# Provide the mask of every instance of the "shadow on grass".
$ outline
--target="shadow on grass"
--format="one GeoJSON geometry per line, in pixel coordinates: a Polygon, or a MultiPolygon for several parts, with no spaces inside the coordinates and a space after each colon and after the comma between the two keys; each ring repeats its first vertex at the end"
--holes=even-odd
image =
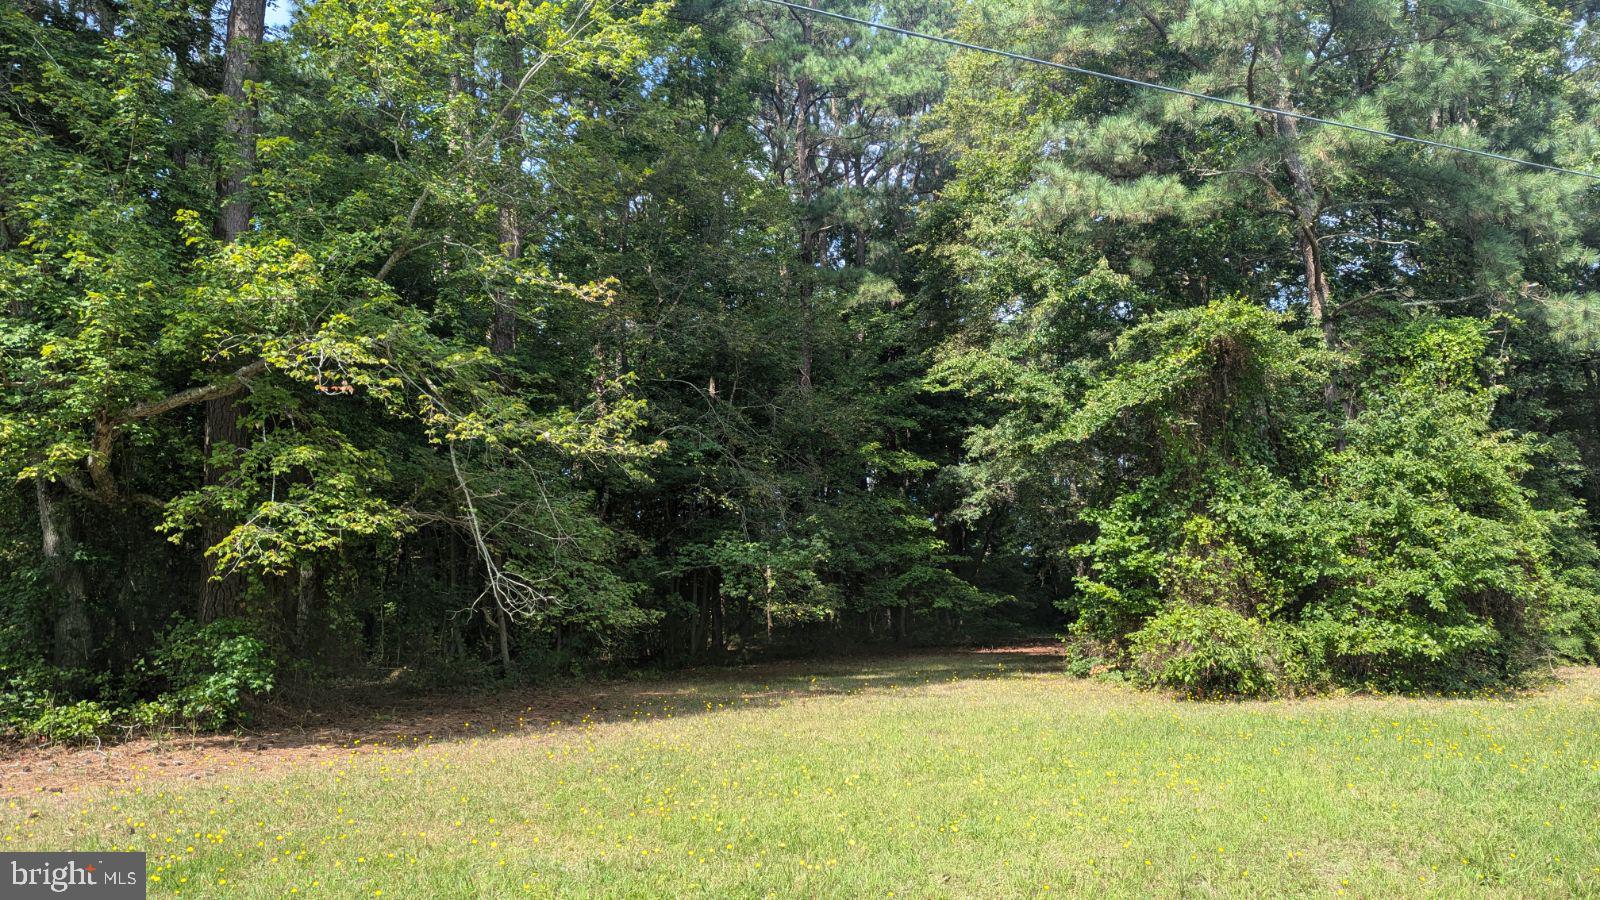
{"type": "Polygon", "coordinates": [[[961,681],[1018,677],[1062,671],[1059,644],[1043,643],[985,649],[940,649],[697,669],[635,679],[562,682],[543,686],[408,694],[367,687],[357,691],[325,693],[315,704],[292,706],[279,702],[267,708],[255,726],[232,734],[147,737],[101,748],[41,747],[0,748],[0,797],[72,792],[104,784],[122,785],[183,778],[195,780],[230,771],[263,771],[371,752],[480,740],[555,734],[595,724],[683,718],[736,708],[774,707],[809,698],[890,692],[961,681]]]}
{"type": "Polygon", "coordinates": [[[1022,676],[1061,671],[1061,659],[1055,645],[1040,644],[976,650],[929,650],[748,665],[707,667],[636,678],[563,682],[533,687],[422,693],[386,697],[367,691],[338,705],[298,710],[299,720],[280,721],[276,727],[258,730],[259,737],[286,736],[299,731],[365,733],[411,740],[480,737],[489,730],[499,733],[506,726],[556,727],[702,713],[735,703],[744,706],[773,705],[804,698],[888,691],[954,681],[1022,676]]]}

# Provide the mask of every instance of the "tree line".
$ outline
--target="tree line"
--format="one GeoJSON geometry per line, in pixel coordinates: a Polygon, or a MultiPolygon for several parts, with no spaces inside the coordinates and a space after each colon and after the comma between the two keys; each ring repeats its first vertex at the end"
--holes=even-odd
{"type": "MultiPolygon", "coordinates": [[[[17,0],[0,15],[0,462],[0,694],[22,725],[72,702],[113,720],[144,702],[143,718],[226,718],[239,696],[272,681],[401,669],[420,679],[535,675],[582,668],[666,665],[846,642],[976,638],[1009,630],[1065,631],[1084,670],[1106,667],[1194,693],[1279,693],[1347,686],[1421,690],[1497,683],[1600,652],[1600,590],[1590,506],[1599,485],[1595,182],[1027,65],[753,2],[307,0],[271,29],[266,0],[17,0]]],[[[827,9],[1209,94],[1584,170],[1598,167],[1590,30],[1476,0],[1092,4],[1056,1],[840,3],[827,9]]]]}

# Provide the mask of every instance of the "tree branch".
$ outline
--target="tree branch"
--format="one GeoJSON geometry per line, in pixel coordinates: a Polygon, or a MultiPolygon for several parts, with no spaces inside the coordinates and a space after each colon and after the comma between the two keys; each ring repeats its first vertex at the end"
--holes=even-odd
{"type": "MultiPolygon", "coordinates": [[[[177,392],[160,399],[136,404],[113,414],[100,413],[96,418],[90,451],[85,463],[92,487],[84,485],[74,477],[63,480],[75,493],[109,503],[116,503],[125,499],[110,470],[113,445],[122,428],[133,422],[161,415],[182,407],[233,395],[245,389],[249,379],[263,373],[267,367],[266,360],[256,360],[241,367],[219,381],[177,392]]],[[[160,507],[160,501],[145,495],[135,495],[128,499],[160,507]]]]}
{"type": "Polygon", "coordinates": [[[267,367],[265,360],[257,360],[241,367],[225,378],[211,384],[190,388],[157,400],[137,404],[107,418],[104,424],[114,429],[119,426],[135,421],[157,416],[181,407],[233,395],[243,390],[251,378],[263,373],[267,367]]]}

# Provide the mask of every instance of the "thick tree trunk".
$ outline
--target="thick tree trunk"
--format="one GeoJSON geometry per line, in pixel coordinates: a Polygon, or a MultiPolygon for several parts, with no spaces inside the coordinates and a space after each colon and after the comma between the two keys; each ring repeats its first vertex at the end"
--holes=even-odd
{"type": "MultiPolygon", "coordinates": [[[[225,242],[234,242],[248,230],[252,213],[247,181],[255,171],[257,114],[245,86],[258,77],[256,57],[264,35],[266,0],[233,0],[230,10],[223,71],[223,92],[231,104],[225,131],[232,140],[234,156],[225,167],[220,186],[220,208],[216,223],[216,235],[225,242]]],[[[204,480],[207,485],[225,484],[236,473],[238,448],[244,446],[236,395],[206,400],[204,440],[205,458],[204,480]]],[[[202,622],[239,613],[243,582],[234,572],[215,577],[214,561],[208,557],[202,564],[203,578],[199,615],[202,622]]],[[[214,521],[202,528],[206,552],[226,538],[232,527],[230,523],[214,521]]]]}
{"type": "MultiPolygon", "coordinates": [[[[494,291],[492,318],[487,340],[491,352],[498,357],[508,356],[514,352],[517,339],[517,315],[513,300],[508,290],[501,288],[494,291]]],[[[499,210],[499,236],[502,256],[508,260],[518,260],[522,254],[522,238],[516,210],[508,205],[499,210]]]]}
{"type": "MultiPolygon", "coordinates": [[[[227,483],[237,469],[236,456],[244,441],[239,423],[239,411],[233,397],[208,400],[205,405],[204,441],[207,453],[204,476],[206,485],[221,485],[227,483]]],[[[209,553],[226,538],[233,528],[229,522],[212,520],[207,522],[202,530],[206,556],[202,565],[203,581],[199,617],[202,622],[209,622],[219,618],[235,615],[239,612],[242,593],[242,581],[236,572],[228,572],[217,577],[215,560],[209,553]]]]}
{"type": "Polygon", "coordinates": [[[56,595],[56,615],[54,625],[54,660],[63,668],[81,668],[88,664],[92,648],[92,634],[85,577],[76,558],[79,544],[76,516],[64,500],[58,487],[41,479],[34,479],[42,539],[42,551],[49,580],[56,595]]]}
{"type": "Polygon", "coordinates": [[[223,93],[231,105],[225,129],[231,140],[234,157],[226,164],[221,183],[221,206],[216,225],[217,236],[231,243],[248,229],[252,211],[246,184],[256,169],[257,113],[252,100],[247,97],[247,83],[259,78],[257,57],[265,28],[266,0],[233,0],[230,10],[223,71],[223,93]]]}

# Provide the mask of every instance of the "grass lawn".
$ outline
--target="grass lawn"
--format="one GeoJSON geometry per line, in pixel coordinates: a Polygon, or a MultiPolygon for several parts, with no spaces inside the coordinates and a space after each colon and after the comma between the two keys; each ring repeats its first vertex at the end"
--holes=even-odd
{"type": "Polygon", "coordinates": [[[793,668],[739,670],[622,687],[627,703],[579,722],[548,723],[534,716],[492,731],[462,723],[462,736],[315,762],[297,769],[12,798],[0,810],[0,850],[131,849],[150,853],[152,894],[231,897],[772,896],[788,897],[1205,896],[1600,896],[1600,671],[1572,669],[1557,688],[1519,699],[1342,699],[1221,705],[1182,702],[1064,676],[1047,657],[950,653],[793,668]]]}

